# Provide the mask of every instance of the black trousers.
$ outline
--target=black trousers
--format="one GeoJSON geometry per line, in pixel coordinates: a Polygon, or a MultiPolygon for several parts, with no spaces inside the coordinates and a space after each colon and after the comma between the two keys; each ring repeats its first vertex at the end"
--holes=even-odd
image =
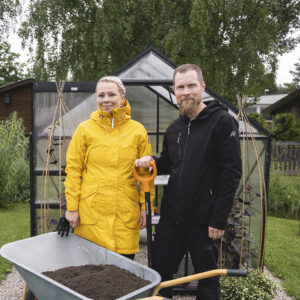
{"type": "MultiPolygon", "coordinates": [[[[170,223],[162,218],[161,218],[157,227],[153,248],[153,267],[161,276],[163,281],[169,280],[178,272],[178,268],[186,252],[189,251],[195,272],[198,273],[218,268],[219,240],[215,241],[210,239],[208,236],[208,227],[195,226],[191,225],[181,225],[170,223]]],[[[213,277],[207,279],[199,280],[197,288],[197,300],[216,300],[220,299],[220,286],[218,277],[213,277]]],[[[172,288],[160,290],[161,295],[168,298],[172,298],[172,288]]]]}

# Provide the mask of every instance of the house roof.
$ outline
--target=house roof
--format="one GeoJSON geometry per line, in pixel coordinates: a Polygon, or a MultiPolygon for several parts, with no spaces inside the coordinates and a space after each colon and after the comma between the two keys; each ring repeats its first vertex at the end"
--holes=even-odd
{"type": "Polygon", "coordinates": [[[34,82],[34,79],[32,78],[29,78],[22,80],[6,85],[0,87],[0,93],[6,92],[13,89],[24,86],[26,85],[34,82]]]}
{"type": "Polygon", "coordinates": [[[300,89],[298,89],[288,94],[284,97],[278,101],[266,108],[262,111],[262,114],[265,116],[270,115],[276,113],[278,109],[284,105],[288,104],[288,103],[297,99],[297,97],[300,101],[300,89]]]}
{"type": "Polygon", "coordinates": [[[271,105],[275,103],[281,99],[288,95],[289,94],[274,94],[272,95],[263,95],[258,98],[257,102],[252,106],[259,105],[271,105]]]}

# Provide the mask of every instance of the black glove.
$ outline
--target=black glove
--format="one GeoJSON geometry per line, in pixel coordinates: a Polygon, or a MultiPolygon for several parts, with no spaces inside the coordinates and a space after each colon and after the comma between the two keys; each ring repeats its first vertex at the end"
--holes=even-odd
{"type": "Polygon", "coordinates": [[[70,226],[69,222],[65,217],[61,217],[59,220],[59,222],[55,230],[56,232],[57,230],[59,235],[60,233],[61,237],[63,237],[65,233],[67,237],[68,236],[70,228],[70,226]]]}

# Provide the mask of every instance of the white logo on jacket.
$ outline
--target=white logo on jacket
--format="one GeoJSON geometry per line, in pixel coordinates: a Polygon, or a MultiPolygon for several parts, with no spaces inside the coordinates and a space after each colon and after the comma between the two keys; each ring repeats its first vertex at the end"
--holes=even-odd
{"type": "Polygon", "coordinates": [[[231,132],[229,137],[235,137],[236,136],[236,132],[234,131],[231,132]]]}

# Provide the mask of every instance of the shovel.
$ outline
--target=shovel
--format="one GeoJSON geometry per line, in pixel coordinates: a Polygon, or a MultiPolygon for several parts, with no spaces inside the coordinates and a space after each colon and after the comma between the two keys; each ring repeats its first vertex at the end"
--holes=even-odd
{"type": "Polygon", "coordinates": [[[146,215],[147,229],[147,243],[148,261],[148,265],[151,269],[152,265],[152,234],[151,213],[150,192],[150,188],[151,184],[154,180],[157,174],[157,170],[156,165],[154,161],[151,161],[150,164],[153,168],[153,172],[151,176],[149,177],[143,177],[139,175],[136,166],[133,167],[134,175],[136,179],[143,187],[145,194],[146,215]]]}

